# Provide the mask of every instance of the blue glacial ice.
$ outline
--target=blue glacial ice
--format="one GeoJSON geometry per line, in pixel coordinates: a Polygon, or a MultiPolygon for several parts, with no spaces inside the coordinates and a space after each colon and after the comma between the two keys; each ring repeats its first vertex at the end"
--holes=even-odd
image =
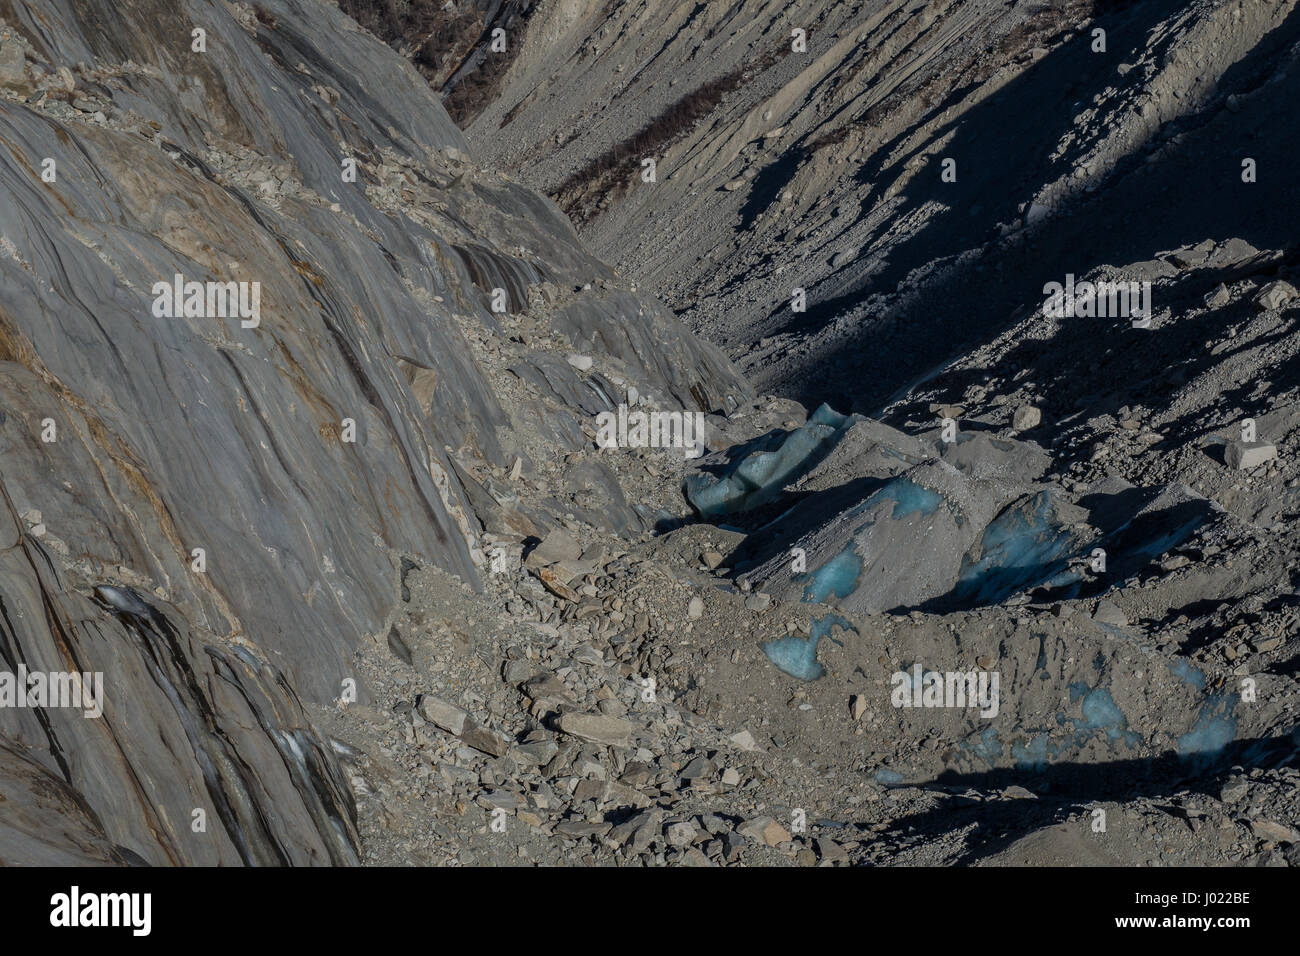
{"type": "Polygon", "coordinates": [[[1078,577],[1069,568],[1069,561],[1079,550],[1079,540],[1059,523],[1054,497],[1050,491],[1043,491],[1025,501],[1018,502],[1004,510],[986,527],[979,547],[964,557],[953,595],[956,599],[977,604],[995,604],[1022,590],[1047,583],[1055,585],[1068,583],[1078,577]]]}
{"type": "MultiPolygon", "coordinates": [[[[762,645],[762,649],[777,667],[792,677],[808,681],[821,677],[824,671],[816,659],[816,649],[820,637],[829,635],[832,625],[837,624],[846,629],[853,629],[842,617],[827,615],[813,620],[810,637],[806,639],[789,635],[762,645]]],[[[798,577],[795,581],[806,582],[802,596],[803,602],[822,603],[849,596],[857,589],[863,569],[863,562],[851,541],[844,549],[814,570],[798,577]]],[[[936,512],[943,500],[941,495],[906,478],[894,478],[855,509],[853,514],[860,514],[873,509],[883,502],[893,502],[890,520],[899,520],[914,514],[930,515],[936,512]]]]}
{"type": "Polygon", "coordinates": [[[874,508],[883,501],[894,501],[894,507],[889,517],[895,520],[901,520],[913,514],[919,514],[926,517],[934,514],[944,499],[941,494],[918,484],[906,477],[898,477],[891,480],[848,513],[850,517],[869,511],[874,508]]]}
{"type": "Polygon", "coordinates": [[[1206,679],[1204,673],[1180,656],[1169,661],[1168,666],[1171,672],[1185,683],[1199,690],[1203,690],[1206,685],[1206,679]]]}
{"type": "Polygon", "coordinates": [[[1136,747],[1143,741],[1139,735],[1128,729],[1127,720],[1108,690],[1104,688],[1089,689],[1086,684],[1075,684],[1070,687],[1071,697],[1076,700],[1082,697],[1082,719],[1069,719],[1068,723],[1074,727],[1076,743],[1081,744],[1096,731],[1102,731],[1112,743],[1121,742],[1131,747],[1136,747]]]}
{"type": "MultiPolygon", "coordinates": [[[[1200,524],[1200,517],[1169,528],[1127,526],[1101,538],[1085,526],[1070,523],[1063,516],[1063,505],[1054,490],[1046,489],[1016,501],[1000,512],[984,529],[978,544],[962,557],[953,587],[942,600],[969,606],[995,605],[1018,593],[1040,587],[1058,589],[1061,597],[1077,596],[1085,579],[1074,565],[1097,546],[1110,548],[1128,564],[1145,562],[1185,539],[1200,524]]],[[[916,515],[931,517],[945,502],[945,496],[902,475],[889,481],[845,515],[847,521],[877,510],[882,502],[894,502],[888,518],[900,520],[916,515]]],[[[809,574],[803,600],[818,601],[849,597],[864,579],[864,562],[850,546],[809,574]]],[[[880,521],[874,517],[852,529],[853,540],[888,531],[871,528],[880,521]]]]}
{"type": "MultiPolygon", "coordinates": [[[[822,637],[829,637],[832,627],[837,624],[847,630],[853,629],[848,621],[834,614],[828,614],[813,620],[808,638],[789,635],[762,644],[761,648],[769,659],[783,672],[799,680],[812,681],[821,677],[825,670],[816,658],[817,645],[822,637]]],[[[806,602],[822,603],[832,597],[842,597],[854,592],[863,563],[850,546],[809,575],[802,599],[806,602]]]]}
{"type": "Polygon", "coordinates": [[[1070,684],[1069,691],[1071,702],[1080,703],[1081,718],[1069,717],[1060,712],[1054,717],[1058,727],[1068,732],[1051,734],[1044,732],[1033,733],[1028,739],[1015,741],[1011,748],[1011,755],[1020,769],[1041,771],[1058,758],[1084,746],[1099,734],[1104,734],[1109,743],[1135,749],[1142,745],[1143,737],[1129,729],[1127,719],[1114,700],[1109,690],[1103,687],[1093,688],[1082,682],[1070,684]]]}
{"type": "Polygon", "coordinates": [[[1237,723],[1235,713],[1236,695],[1225,693],[1211,694],[1202,706],[1192,729],[1178,738],[1177,747],[1179,755],[1184,758],[1201,761],[1213,758],[1236,739],[1237,723]]]}
{"type": "Polygon", "coordinates": [[[962,747],[991,766],[1002,756],[1003,747],[996,727],[988,727],[980,733],[963,742],[962,747]]]}
{"type": "MultiPolygon", "coordinates": [[[[1088,586],[1083,573],[1071,566],[1097,546],[1112,552],[1118,565],[1111,570],[1126,575],[1186,539],[1205,519],[1205,512],[1186,503],[1130,515],[1120,527],[1103,520],[1100,533],[1065,515],[1070,508],[1059,490],[1048,489],[1027,495],[1002,510],[980,533],[979,543],[960,557],[960,567],[950,586],[935,579],[948,593],[921,597],[972,606],[997,604],[1016,594],[1039,587],[1053,588],[1061,598],[1076,597],[1088,586]]],[[[783,489],[813,469],[831,453],[854,425],[867,420],[857,415],[841,415],[823,403],[798,430],[774,433],[730,451],[730,461],[718,471],[688,475],[683,491],[696,510],[706,519],[745,512],[780,499],[783,489]]],[[[944,496],[903,476],[892,478],[840,518],[850,520],[876,507],[883,500],[893,500],[893,519],[932,515],[944,501],[944,496]]],[[[848,596],[842,585],[851,573],[859,582],[866,579],[852,556],[840,554],[830,560],[820,572],[831,584],[824,594],[820,576],[812,585],[811,601],[848,596]]],[[[1020,461],[1016,443],[963,432],[954,448],[989,448],[999,469],[1020,461]]],[[[964,468],[971,474],[978,473],[983,457],[968,451],[964,468]]],[[[958,526],[970,519],[965,509],[948,502],[958,526]]],[[[766,524],[764,531],[783,522],[802,502],[766,524]]],[[[865,524],[854,531],[855,537],[874,534],[865,524]]],[[[944,459],[961,455],[944,449],[944,459]]],[[[884,453],[898,455],[894,449],[883,448],[884,453]]],[[[1098,499],[1117,497],[1103,492],[1098,499]]]]}
{"type": "MultiPolygon", "coordinates": [[[[1031,732],[1030,737],[1012,743],[1011,755],[1021,769],[1042,771],[1051,763],[1074,749],[1082,747],[1102,732],[1110,744],[1137,750],[1143,743],[1143,737],[1129,728],[1127,719],[1107,689],[1076,682],[1069,686],[1070,700],[1080,704],[1081,719],[1058,714],[1055,719],[1060,728],[1068,728],[1068,733],[1031,732]]],[[[1177,753],[1181,758],[1204,762],[1214,760],[1236,737],[1235,694],[1219,693],[1202,696],[1206,685],[1205,674],[1183,659],[1176,659],[1169,665],[1171,671],[1201,700],[1196,718],[1188,731],[1177,738],[1177,753]]],[[[966,740],[963,749],[992,763],[1000,754],[1001,747],[994,748],[997,736],[986,730],[982,739],[966,740]]]]}
{"type": "Polygon", "coordinates": [[[1088,540],[1092,533],[1082,529],[1073,531],[1061,520],[1053,491],[1044,490],[1005,509],[985,528],[980,545],[962,559],[962,568],[951,596],[964,604],[985,605],[998,603],[1017,593],[1040,587],[1060,589],[1059,597],[1077,597],[1085,578],[1071,564],[1099,546],[1121,562],[1112,572],[1127,568],[1129,573],[1187,539],[1205,520],[1205,512],[1192,512],[1171,527],[1163,514],[1146,515],[1137,521],[1130,521],[1104,535],[1088,540]]]}
{"type": "Polygon", "coordinates": [[[1040,771],[1045,769],[1054,757],[1058,755],[1063,748],[1057,744],[1049,744],[1049,737],[1045,734],[1039,734],[1024,742],[1018,741],[1011,746],[1011,755],[1019,768],[1040,771]]]}
{"type": "MultiPolygon", "coordinates": [[[[701,516],[707,518],[747,511],[776,499],[786,485],[808,472],[830,452],[852,425],[863,419],[856,415],[840,415],[824,403],[812,414],[804,425],[786,434],[775,450],[755,450],[745,454],[741,451],[720,476],[712,474],[694,474],[687,477],[684,490],[687,498],[701,516]]],[[[769,444],[769,439],[755,444],[769,444]]]]}
{"type": "Polygon", "coordinates": [[[891,769],[882,767],[877,770],[875,774],[875,780],[882,785],[888,787],[896,787],[904,784],[905,780],[903,775],[891,769]]]}
{"type": "Polygon", "coordinates": [[[811,573],[799,577],[809,579],[802,600],[806,602],[825,603],[830,597],[841,598],[846,597],[856,589],[862,569],[862,560],[855,552],[851,543],[844,550],[811,573]]]}
{"type": "Polygon", "coordinates": [[[816,653],[819,642],[824,637],[833,641],[837,640],[830,636],[833,626],[837,625],[848,630],[853,629],[848,621],[836,615],[828,614],[812,621],[808,639],[790,635],[759,645],[770,661],[785,673],[799,680],[812,681],[824,676],[824,668],[817,659],[816,653]]]}
{"type": "MultiPolygon", "coordinates": [[[[1177,746],[1179,755],[1184,758],[1196,760],[1206,760],[1216,756],[1236,738],[1237,726],[1235,711],[1237,697],[1232,694],[1220,692],[1208,695],[1202,703],[1193,727],[1178,738],[1177,746]]],[[[1204,691],[1207,683],[1205,675],[1202,671],[1183,658],[1174,658],[1168,665],[1170,669],[1180,680],[1197,691],[1204,691]]]]}
{"type": "MultiPolygon", "coordinates": [[[[1145,739],[1133,729],[1108,688],[1079,681],[1069,684],[1069,698],[1079,716],[1057,711],[1035,727],[1027,728],[1011,741],[1010,756],[1019,770],[1043,772],[1053,763],[1072,760],[1079,749],[1104,737],[1109,749],[1119,757],[1126,751],[1132,754],[1141,750],[1145,739]]],[[[1174,658],[1167,666],[1196,704],[1195,714],[1185,732],[1176,738],[1176,753],[1181,759],[1205,766],[1219,758],[1237,735],[1236,696],[1227,692],[1206,693],[1207,679],[1204,673],[1184,658],[1174,658]]],[[[989,768],[996,765],[1005,751],[997,727],[988,727],[960,742],[959,751],[989,768]]],[[[1267,759],[1279,747],[1275,741],[1264,741],[1233,756],[1232,760],[1250,763],[1267,759]]],[[[1294,740],[1300,744],[1300,728],[1296,728],[1294,740]]]]}

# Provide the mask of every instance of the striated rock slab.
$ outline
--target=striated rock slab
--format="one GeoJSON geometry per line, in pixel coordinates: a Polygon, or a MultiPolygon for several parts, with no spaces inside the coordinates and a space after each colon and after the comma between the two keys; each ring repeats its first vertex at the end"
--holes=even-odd
{"type": "Polygon", "coordinates": [[[724,358],[686,333],[657,302],[606,288],[615,275],[583,250],[568,223],[550,201],[472,166],[462,137],[416,70],[326,2],[269,0],[256,5],[179,0],[2,0],[7,76],[0,105],[0,671],[103,672],[104,715],[92,720],[69,708],[0,708],[0,787],[19,796],[4,860],[254,864],[349,863],[357,859],[350,796],[337,760],[299,703],[353,699],[353,650],[364,636],[385,633],[403,554],[436,564],[474,585],[482,557],[478,540],[495,502],[466,491],[464,464],[508,468],[543,419],[578,445],[588,416],[617,402],[612,388],[522,389],[503,404],[493,350],[481,342],[517,315],[547,316],[556,290],[568,289],[549,349],[582,350],[631,387],[702,411],[724,408],[745,390],[724,358]],[[181,282],[243,284],[245,312],[159,307],[159,291],[181,282]],[[206,835],[191,830],[193,811],[206,810],[206,835]],[[497,288],[505,291],[506,315],[492,310],[497,288]],[[42,773],[61,783],[52,789],[34,785],[42,773]]]}

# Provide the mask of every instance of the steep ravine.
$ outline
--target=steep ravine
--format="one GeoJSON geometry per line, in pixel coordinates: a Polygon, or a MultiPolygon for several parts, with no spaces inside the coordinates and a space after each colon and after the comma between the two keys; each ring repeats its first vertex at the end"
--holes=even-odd
{"type": "Polygon", "coordinates": [[[1300,332],[1293,180],[1284,161],[1299,28],[1292,0],[828,3],[514,0],[0,0],[0,863],[841,866],[1078,863],[1284,866],[1300,863],[1295,755],[1300,736],[1300,332]],[[1154,320],[1048,314],[1037,290],[1063,274],[1151,283],[1154,320]],[[996,696],[926,700],[936,678],[963,686],[996,696]],[[1240,143],[1260,162],[1257,184],[1241,178],[1240,143]],[[656,441],[640,430],[648,411],[668,414],[656,441]],[[656,181],[638,178],[644,149],[658,157],[656,181]],[[1093,26],[1109,33],[1105,56],[1087,48],[1093,26]],[[958,153],[958,180],[938,178],[947,152],[958,153]],[[787,310],[796,279],[813,308],[787,310]],[[57,698],[12,695],[24,679],[57,698]]]}

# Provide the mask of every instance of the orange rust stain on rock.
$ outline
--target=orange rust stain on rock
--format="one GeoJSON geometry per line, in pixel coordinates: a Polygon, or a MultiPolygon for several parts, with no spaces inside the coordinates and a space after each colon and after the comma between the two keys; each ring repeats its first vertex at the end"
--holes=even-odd
{"type": "MultiPolygon", "coordinates": [[[[40,183],[44,190],[62,206],[68,217],[74,220],[78,218],[75,214],[73,208],[55,188],[52,184],[44,182],[35,168],[30,164],[22,151],[17,149],[7,140],[0,138],[0,143],[9,148],[10,152],[15,160],[29,173],[36,182],[40,183]]],[[[63,133],[61,129],[55,127],[56,131],[63,133]]]]}
{"type": "Polygon", "coordinates": [[[0,308],[0,361],[11,362],[21,365],[36,374],[41,375],[40,363],[31,344],[18,329],[16,324],[6,311],[0,308]]]}
{"type": "Polygon", "coordinates": [[[290,257],[291,262],[300,275],[304,276],[315,285],[319,287],[324,285],[324,280],[314,268],[311,264],[305,261],[290,257]]]}
{"type": "Polygon", "coordinates": [[[335,408],[328,398],[315,387],[310,377],[283,343],[276,340],[274,350],[283,363],[276,369],[288,378],[297,393],[307,402],[329,418],[339,418],[335,408]]]}

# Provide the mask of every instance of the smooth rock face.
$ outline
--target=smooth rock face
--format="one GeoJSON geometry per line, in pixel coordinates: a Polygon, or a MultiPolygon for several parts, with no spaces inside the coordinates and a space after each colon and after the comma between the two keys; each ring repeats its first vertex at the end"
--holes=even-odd
{"type": "MultiPolygon", "coordinates": [[[[561,356],[554,387],[528,391],[533,406],[504,408],[466,343],[467,330],[496,326],[490,292],[504,288],[511,311],[527,310],[535,286],[576,289],[613,275],[585,252],[554,205],[511,183],[481,174],[467,163],[464,141],[421,76],[328,3],[268,0],[252,8],[187,0],[17,0],[0,5],[8,31],[22,35],[0,49],[0,294],[0,670],[78,667],[104,673],[104,716],[97,722],[74,710],[0,709],[0,792],[19,794],[7,824],[27,842],[0,844],[5,862],[346,863],[356,859],[351,797],[330,746],[315,732],[294,691],[316,704],[367,696],[352,668],[352,648],[364,635],[380,633],[397,594],[400,557],[410,553],[472,582],[488,498],[475,498],[459,457],[507,469],[521,449],[513,423],[545,420],[571,449],[592,411],[612,407],[614,389],[587,386],[561,356]],[[258,283],[258,315],[160,316],[154,284],[184,281],[258,283]],[[31,782],[43,773],[59,781],[72,803],[31,782]],[[192,811],[205,810],[208,839],[191,838],[192,811]],[[21,58],[38,91],[30,96],[14,72],[21,58]],[[69,819],[65,838],[42,823],[50,813],[69,819]],[[17,516],[36,509],[45,528],[39,535],[17,516]],[[206,29],[206,52],[191,51],[191,29],[206,29]],[[43,158],[55,159],[55,181],[41,179],[43,158]],[[356,159],[356,181],[344,181],[346,158],[356,159]]],[[[682,330],[658,302],[603,286],[564,302],[559,332],[596,365],[683,409],[714,411],[745,392],[724,358],[682,330]]]]}
{"type": "Polygon", "coordinates": [[[9,672],[16,658],[30,673],[64,671],[69,651],[87,680],[83,686],[94,688],[102,717],[85,716],[99,707],[0,707],[0,728],[8,744],[0,754],[0,791],[8,794],[5,827],[21,834],[24,841],[0,843],[6,862],[121,862],[135,858],[154,864],[338,864],[355,862],[355,806],[329,744],[318,733],[276,668],[251,646],[192,628],[174,608],[154,603],[128,588],[119,596],[141,611],[119,610],[87,596],[76,584],[76,570],[60,574],[38,542],[22,533],[10,513],[0,511],[0,537],[5,544],[0,562],[0,642],[9,672]],[[77,836],[59,839],[49,814],[58,813],[77,836]],[[196,839],[191,827],[196,810],[205,817],[207,839],[196,839]],[[47,613],[32,613],[46,601],[47,613]]]}

